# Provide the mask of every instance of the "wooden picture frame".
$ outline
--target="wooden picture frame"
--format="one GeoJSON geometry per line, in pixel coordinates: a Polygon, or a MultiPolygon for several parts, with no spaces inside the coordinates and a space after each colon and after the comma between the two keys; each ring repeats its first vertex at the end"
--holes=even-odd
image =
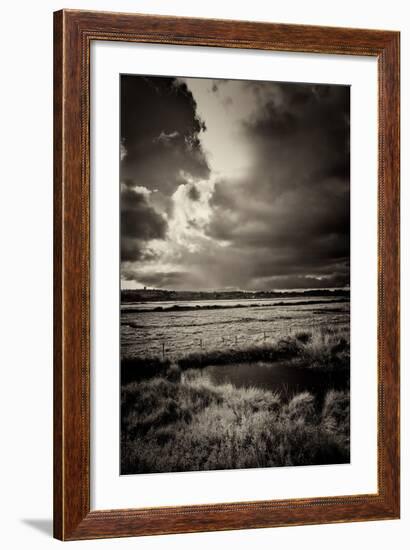
{"type": "Polygon", "coordinates": [[[59,539],[70,540],[143,535],[390,519],[399,518],[400,505],[399,400],[399,32],[385,31],[167,17],[144,15],[65,10],[54,13],[54,509],[54,536],[59,539]],[[89,204],[90,176],[89,121],[90,46],[93,40],[158,43],[167,44],[369,56],[377,58],[379,102],[378,215],[378,492],[374,494],[285,500],[138,509],[90,510],[90,209],[89,204]]]}

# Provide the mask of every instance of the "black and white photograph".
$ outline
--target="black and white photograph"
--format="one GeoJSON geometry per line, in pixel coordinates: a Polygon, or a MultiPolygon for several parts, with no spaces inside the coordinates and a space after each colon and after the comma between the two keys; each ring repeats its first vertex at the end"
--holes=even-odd
{"type": "Polygon", "coordinates": [[[350,463],[350,87],[346,85],[233,80],[124,74],[120,75],[120,270],[121,302],[120,306],[121,414],[120,471],[121,475],[338,464],[350,463]]]}

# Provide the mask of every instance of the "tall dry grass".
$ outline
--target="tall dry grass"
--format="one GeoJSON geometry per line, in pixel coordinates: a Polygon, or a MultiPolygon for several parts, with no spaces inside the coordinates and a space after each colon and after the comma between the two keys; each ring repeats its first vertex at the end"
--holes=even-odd
{"type": "Polygon", "coordinates": [[[230,384],[215,386],[204,373],[198,370],[178,371],[175,366],[172,373],[168,372],[167,376],[128,384],[122,388],[122,427],[121,470],[122,474],[282,466],[292,466],[314,464],[345,463],[349,461],[349,392],[328,391],[322,410],[318,409],[314,395],[304,392],[285,402],[278,394],[255,388],[236,388],[230,384]]]}

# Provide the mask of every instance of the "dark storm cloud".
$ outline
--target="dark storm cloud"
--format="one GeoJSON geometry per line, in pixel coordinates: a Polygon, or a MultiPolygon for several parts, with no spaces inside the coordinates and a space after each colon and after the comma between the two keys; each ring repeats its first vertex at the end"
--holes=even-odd
{"type": "Polygon", "coordinates": [[[248,175],[235,181],[221,181],[216,184],[212,202],[214,214],[208,233],[212,238],[229,242],[232,250],[243,251],[249,249],[261,251],[248,275],[253,285],[270,287],[278,274],[282,279],[276,279],[276,284],[283,284],[288,274],[288,286],[292,287],[304,281],[304,286],[339,284],[344,285],[349,283],[348,259],[350,250],[349,227],[350,208],[349,171],[349,88],[340,86],[318,86],[262,83],[250,85],[260,106],[253,118],[244,123],[244,131],[254,153],[254,161],[248,175]],[[327,279],[313,279],[311,275],[319,277],[326,275],[327,279]]]}
{"type": "Polygon", "coordinates": [[[350,88],[343,86],[232,81],[204,81],[203,88],[195,87],[202,120],[195,99],[188,86],[175,78],[123,77],[121,83],[121,172],[122,176],[121,217],[122,279],[157,288],[193,289],[208,288],[236,288],[261,290],[277,288],[317,288],[349,285],[350,268],[350,142],[350,88]],[[247,159],[235,158],[235,148],[227,148],[225,173],[217,176],[212,171],[200,142],[208,122],[216,139],[206,145],[212,161],[212,149],[223,152],[229,135],[238,140],[238,156],[243,153],[247,159]],[[220,132],[219,128],[226,123],[231,126],[231,132],[220,132]],[[224,107],[222,112],[215,109],[209,97],[224,107]],[[153,246],[152,240],[165,241],[165,246],[153,246]]]}
{"type": "Polygon", "coordinates": [[[142,239],[125,237],[121,237],[121,258],[122,262],[149,261],[156,259],[157,255],[154,251],[150,250],[147,246],[147,242],[142,239]]]}
{"type": "Polygon", "coordinates": [[[121,275],[123,280],[130,281],[135,281],[146,286],[165,289],[170,288],[183,290],[189,288],[201,288],[203,283],[202,278],[189,271],[163,272],[159,271],[148,273],[137,273],[132,270],[123,269],[121,275]]]}
{"type": "Polygon", "coordinates": [[[209,176],[209,168],[199,140],[199,133],[205,130],[205,124],[197,114],[195,100],[185,84],[174,78],[146,77],[123,75],[121,79],[121,142],[126,154],[123,158],[121,166],[121,178],[131,178],[138,185],[170,195],[184,180],[184,173],[194,178],[205,178],[209,176]]]}
{"type": "Polygon", "coordinates": [[[121,201],[121,235],[127,237],[137,237],[143,240],[146,240],[158,238],[162,239],[165,237],[167,225],[163,217],[152,208],[148,201],[146,194],[137,190],[127,188],[122,192],[121,201]]]}
{"type": "Polygon", "coordinates": [[[149,203],[147,194],[136,189],[131,186],[131,182],[127,181],[122,190],[121,195],[121,257],[123,261],[139,260],[147,257],[146,252],[144,255],[144,242],[154,239],[165,239],[167,228],[167,221],[149,203]]]}
{"type": "Polygon", "coordinates": [[[348,178],[350,165],[350,140],[349,136],[350,118],[350,88],[346,86],[274,83],[250,83],[256,98],[260,98],[260,89],[263,85],[266,102],[253,119],[246,123],[249,134],[263,147],[264,141],[268,152],[288,159],[288,153],[293,154],[294,163],[303,160],[311,178],[334,176],[348,178]]]}
{"type": "Polygon", "coordinates": [[[279,289],[304,289],[309,288],[313,289],[345,287],[346,285],[346,276],[342,273],[337,273],[327,276],[314,277],[301,275],[294,276],[290,275],[282,276],[277,276],[261,280],[262,281],[255,280],[252,289],[254,290],[279,289]]]}
{"type": "MultiPolygon", "coordinates": [[[[123,182],[121,193],[121,245],[123,261],[147,260],[153,258],[146,244],[153,239],[162,239],[166,236],[167,222],[158,212],[172,213],[171,196],[179,185],[186,183],[186,178],[208,178],[209,169],[198,135],[205,130],[205,124],[197,114],[195,100],[185,84],[174,78],[144,77],[122,75],[121,80],[121,178],[123,182]],[[134,191],[139,187],[153,192],[149,200],[145,194],[134,191]]],[[[192,200],[196,200],[196,191],[192,188],[192,200]]]]}

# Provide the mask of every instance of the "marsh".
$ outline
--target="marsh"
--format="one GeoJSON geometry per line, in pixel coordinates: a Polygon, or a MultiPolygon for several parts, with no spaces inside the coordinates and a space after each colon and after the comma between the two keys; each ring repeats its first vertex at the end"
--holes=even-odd
{"type": "Polygon", "coordinates": [[[123,317],[123,350],[128,350],[122,361],[121,434],[121,474],[323,464],[349,462],[350,456],[350,356],[348,322],[348,303],[342,309],[336,313],[327,303],[317,320],[317,304],[295,312],[290,306],[287,311],[287,324],[283,324],[284,306],[274,313],[266,309],[263,317],[253,316],[253,307],[234,322],[225,322],[233,315],[236,308],[211,322],[201,311],[190,312],[190,322],[185,318],[187,313],[172,313],[174,322],[162,321],[168,314],[163,311],[132,313],[144,324],[144,316],[150,317],[144,326],[151,333],[150,346],[139,343],[139,339],[130,335],[131,327],[138,331],[138,323],[132,325],[130,310],[123,317]],[[298,331],[299,323],[312,328],[306,331],[298,331]],[[171,339],[163,349],[160,342],[167,338],[171,339]],[[305,320],[308,315],[312,317],[310,323],[305,320]],[[277,330],[280,322],[283,333],[277,330]]]}

